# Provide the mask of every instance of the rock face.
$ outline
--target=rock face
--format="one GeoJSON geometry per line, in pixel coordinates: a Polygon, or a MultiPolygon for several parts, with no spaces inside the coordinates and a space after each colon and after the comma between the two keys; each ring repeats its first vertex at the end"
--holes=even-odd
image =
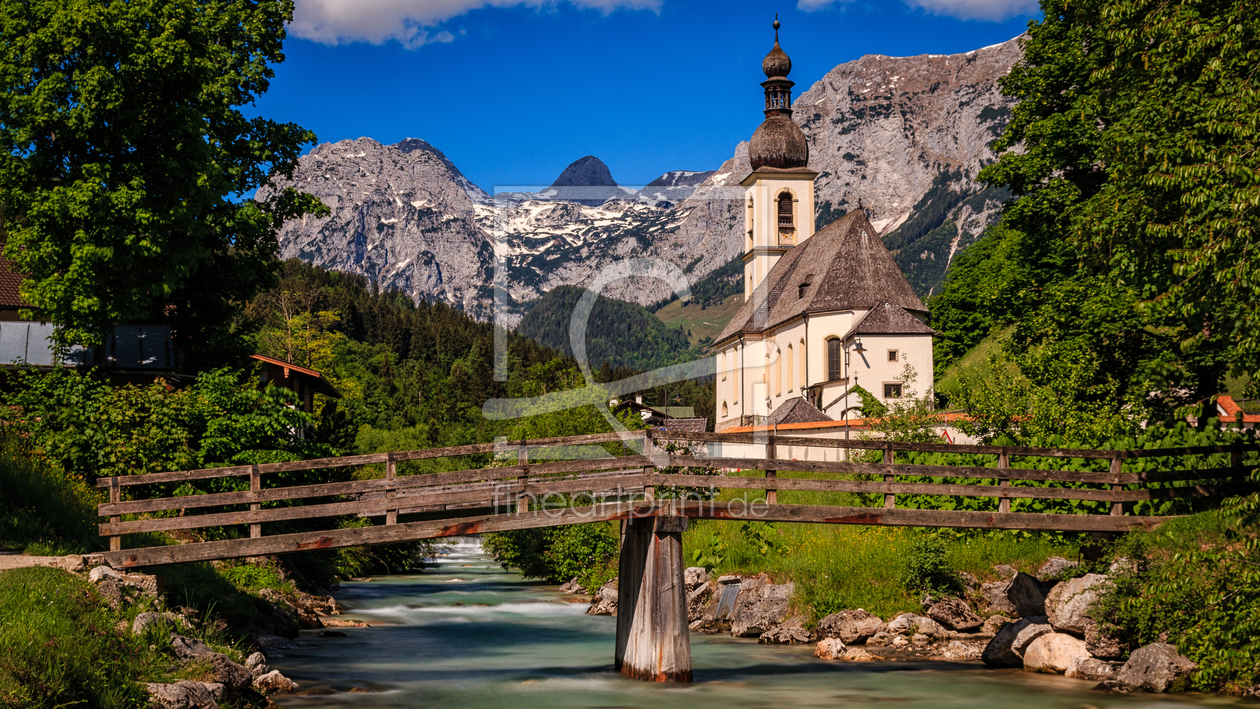
{"type": "Polygon", "coordinates": [[[1043,587],[1037,579],[1021,572],[1016,574],[1011,580],[1007,590],[1007,599],[1014,608],[1014,612],[1022,617],[1042,616],[1046,615],[1045,606],[1046,595],[1043,587]]]}
{"type": "Polygon", "coordinates": [[[805,618],[801,617],[787,619],[783,624],[763,632],[759,637],[759,642],[763,644],[808,644],[811,640],[811,635],[804,627],[805,618]]]}
{"type": "Polygon", "coordinates": [[[1027,671],[1053,673],[1064,673],[1080,658],[1089,656],[1083,640],[1069,635],[1057,633],[1047,633],[1038,637],[1029,645],[1024,653],[1024,669],[1027,671]]]}
{"type": "Polygon", "coordinates": [[[929,637],[943,638],[948,636],[948,632],[940,625],[930,618],[910,613],[905,613],[893,619],[888,625],[889,632],[901,635],[907,635],[922,634],[929,637]]]}
{"type": "Polygon", "coordinates": [[[187,629],[191,628],[189,622],[183,617],[171,612],[156,613],[147,611],[138,614],[134,619],[131,630],[134,635],[143,635],[150,627],[177,627],[187,629]]]}
{"type": "Polygon", "coordinates": [[[1034,641],[1040,637],[1054,632],[1053,627],[1047,623],[1044,616],[1024,619],[1028,624],[1018,631],[1011,645],[1012,651],[1020,657],[1024,657],[1028,649],[1034,641]]]}
{"type": "Polygon", "coordinates": [[[1101,592],[1106,588],[1107,577],[1099,574],[1088,574],[1085,576],[1076,578],[1057,584],[1046,598],[1045,605],[1050,624],[1058,631],[1071,633],[1083,637],[1087,629],[1093,622],[1088,613],[1097,601],[1101,592]]]}
{"type": "Polygon", "coordinates": [[[1115,633],[1092,621],[1086,626],[1085,637],[1087,648],[1092,656],[1103,659],[1114,660],[1121,659],[1127,644],[1115,633]]]}
{"type": "Polygon", "coordinates": [[[610,615],[615,616],[617,613],[618,591],[617,579],[613,579],[602,586],[597,590],[590,606],[587,611],[587,614],[594,615],[610,615]]]}
{"type": "Polygon", "coordinates": [[[1010,585],[1009,579],[1003,581],[989,582],[981,585],[980,594],[987,604],[989,612],[1015,614],[1015,607],[1007,597],[1007,591],[1010,585]]]}
{"type": "Polygon", "coordinates": [[[789,605],[794,588],[793,583],[777,584],[763,583],[741,590],[736,599],[734,612],[731,617],[731,635],[737,637],[757,637],[783,623],[788,616],[789,605]]]}
{"type": "Polygon", "coordinates": [[[841,611],[827,616],[820,620],[815,629],[816,634],[823,638],[837,638],[846,644],[860,644],[887,627],[877,616],[862,609],[841,611]]]}
{"type": "Polygon", "coordinates": [[[247,658],[244,667],[250,671],[252,676],[256,678],[271,671],[263,654],[259,652],[254,652],[247,658]]]}
{"type": "Polygon", "coordinates": [[[571,594],[582,594],[584,589],[580,585],[578,578],[575,577],[568,582],[560,586],[558,590],[562,593],[571,594]]]}
{"type": "Polygon", "coordinates": [[[1035,636],[1026,642],[1019,645],[1019,652],[1015,650],[1017,641],[1023,633],[1031,627],[1042,626],[1049,632],[1050,628],[1043,618],[1025,618],[1015,623],[1009,624],[1001,628],[987,645],[982,654],[981,659],[984,663],[993,666],[1014,667],[1023,666],[1023,651],[1035,636]]]}
{"type": "Polygon", "coordinates": [[[1165,643],[1157,643],[1142,647],[1132,653],[1129,659],[1113,677],[1102,684],[1103,688],[1121,691],[1175,692],[1185,689],[1189,678],[1198,668],[1196,664],[1179,653],[1175,646],[1165,643]]]}
{"type": "Polygon", "coordinates": [[[1045,581],[1059,576],[1066,571],[1079,566],[1079,562],[1071,561],[1062,557],[1052,556],[1039,568],[1037,575],[1039,579],[1045,581]]]}
{"type": "MultiPolygon", "coordinates": [[[[504,256],[509,291],[516,301],[531,300],[560,284],[587,285],[604,266],[628,256],[656,257],[685,270],[693,283],[738,257],[743,251],[743,192],[738,183],[751,171],[745,142],[715,172],[670,171],[640,190],[618,186],[605,165],[591,155],[574,162],[551,186],[524,186],[490,195],[468,181],[440,151],[422,140],[410,139],[388,146],[363,138],[318,146],[300,159],[292,180],[277,183],[316,195],[333,211],[329,217],[299,219],[284,225],[279,236],[281,255],[367,276],[383,288],[397,288],[417,299],[440,300],[487,319],[492,304],[491,273],[495,252],[504,256]]],[[[996,217],[1005,194],[974,183],[977,171],[994,157],[988,146],[1008,121],[1012,101],[1002,96],[996,83],[1022,55],[1017,38],[1004,43],[961,54],[896,58],[871,55],[835,67],[796,99],[794,118],[806,137],[816,178],[817,223],[824,226],[862,202],[911,284],[924,296],[939,286],[950,264],[996,217]]],[[[669,295],[670,287],[660,280],[637,278],[613,284],[604,294],[646,305],[669,295]]],[[[513,311],[505,319],[513,325],[521,315],[513,311]]],[[[259,199],[274,194],[270,187],[259,191],[259,199]]],[[[760,107],[754,102],[746,108],[753,117],[760,107]]]]}
{"type": "Polygon", "coordinates": [[[233,661],[225,655],[220,653],[210,653],[209,658],[215,673],[215,682],[224,685],[228,690],[236,692],[250,687],[254,678],[252,672],[243,666],[233,661]]]}
{"type": "Polygon", "coordinates": [[[171,639],[171,647],[172,651],[178,659],[186,661],[194,659],[214,653],[211,649],[201,641],[176,634],[172,634],[171,639]]]}
{"type": "Polygon", "coordinates": [[[927,611],[927,616],[949,629],[963,632],[970,631],[980,628],[983,624],[983,619],[973,612],[967,604],[958,598],[947,598],[933,604],[927,611]]]}

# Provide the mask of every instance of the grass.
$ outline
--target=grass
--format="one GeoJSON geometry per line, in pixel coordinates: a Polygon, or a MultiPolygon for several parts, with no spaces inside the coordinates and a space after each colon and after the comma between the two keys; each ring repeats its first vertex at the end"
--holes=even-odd
{"type": "MultiPolygon", "coordinates": [[[[0,707],[45,708],[80,706],[104,709],[144,707],[147,701],[143,683],[206,678],[206,667],[193,664],[180,667],[168,655],[170,628],[155,627],[138,638],[127,631],[137,614],[151,608],[144,603],[112,610],[100,600],[92,586],[80,577],[58,569],[30,567],[0,573],[0,707]]],[[[241,662],[241,653],[215,631],[180,630],[241,662]]]]}
{"type": "Polygon", "coordinates": [[[0,432],[0,547],[39,555],[60,555],[95,551],[102,548],[102,543],[96,532],[97,518],[96,507],[103,497],[81,479],[68,476],[50,463],[34,456],[27,442],[11,434],[0,432]]]}
{"type": "Polygon", "coordinates": [[[1003,342],[1009,339],[1013,331],[1014,326],[991,333],[943,372],[934,385],[936,391],[949,397],[957,392],[965,382],[990,376],[991,364],[990,360],[993,355],[1000,354],[1003,342]]]}
{"type": "Polygon", "coordinates": [[[737,294],[724,299],[721,304],[703,309],[696,303],[683,304],[679,299],[674,301],[656,311],[656,317],[669,326],[681,326],[687,331],[690,344],[696,345],[704,338],[712,338],[719,334],[743,303],[743,296],[737,294]]]}

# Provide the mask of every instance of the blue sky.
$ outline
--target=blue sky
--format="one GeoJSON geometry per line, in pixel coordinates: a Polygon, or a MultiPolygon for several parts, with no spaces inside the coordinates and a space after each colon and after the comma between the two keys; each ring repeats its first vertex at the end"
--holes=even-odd
{"type": "Polygon", "coordinates": [[[780,13],[782,46],[791,55],[797,96],[836,65],[868,54],[903,55],[957,53],[1004,41],[1021,33],[1037,10],[1031,0],[889,0],[885,2],[802,0],[790,2],[645,0],[297,0],[297,10],[272,87],[251,112],[310,128],[322,143],[367,136],[387,144],[417,136],[440,148],[470,179],[489,191],[496,185],[549,184],[569,162],[590,153],[602,159],[620,184],[641,185],[669,169],[715,170],[761,121],[760,61],[773,45],[772,16],[780,13]]]}

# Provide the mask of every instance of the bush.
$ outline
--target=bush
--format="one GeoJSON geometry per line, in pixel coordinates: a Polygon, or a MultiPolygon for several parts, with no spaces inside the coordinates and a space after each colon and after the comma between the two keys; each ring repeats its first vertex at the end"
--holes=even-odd
{"type": "Polygon", "coordinates": [[[584,588],[591,591],[617,575],[616,563],[619,555],[619,534],[615,523],[602,522],[551,528],[485,534],[482,539],[483,547],[505,568],[518,568],[526,578],[547,580],[552,583],[564,583],[576,577],[584,588]]]}
{"type": "Polygon", "coordinates": [[[82,553],[101,549],[101,539],[97,534],[96,506],[103,497],[81,479],[66,475],[60,468],[35,456],[29,443],[11,432],[0,432],[0,543],[22,550],[47,554],[82,553]]]}
{"type": "Polygon", "coordinates": [[[926,532],[914,539],[909,546],[902,574],[902,585],[909,590],[935,595],[949,595],[958,592],[960,586],[957,575],[946,562],[947,546],[944,540],[938,536],[926,532]]]}

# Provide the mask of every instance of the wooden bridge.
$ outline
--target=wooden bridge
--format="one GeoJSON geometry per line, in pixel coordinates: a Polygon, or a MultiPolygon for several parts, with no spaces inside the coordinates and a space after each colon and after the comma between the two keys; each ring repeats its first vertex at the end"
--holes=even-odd
{"type": "Polygon", "coordinates": [[[656,681],[690,682],[691,674],[681,535],[691,518],[784,522],[1065,531],[1111,533],[1155,528],[1172,517],[1133,513],[1135,505],[1151,510],[1154,502],[1230,494],[1255,470],[1260,445],[1124,450],[1024,448],[805,438],[761,433],[721,434],[638,431],[254,465],[102,478],[96,484],[109,490],[110,502],[100,505],[100,533],[111,541],[105,560],[117,569],[145,567],[616,520],[622,521],[616,667],[627,676],[656,681]],[[182,534],[207,527],[228,539],[123,549],[126,535],[159,532],[182,534]],[[780,504],[778,492],[855,493],[882,506],[780,504]],[[489,466],[400,476],[397,466],[410,461],[433,461],[451,468],[470,456],[489,466]],[[700,453],[708,443],[738,444],[763,453],[761,458],[712,457],[700,453]],[[384,468],[367,479],[310,482],[311,475],[344,478],[365,465],[384,468]],[[175,496],[181,485],[203,480],[228,491],[175,496]],[[1059,512],[1011,512],[1012,500],[1036,500],[1059,512]],[[264,535],[265,525],[304,528],[264,535]],[[1077,514],[1082,501],[1106,513],[1077,514]],[[878,463],[838,460],[841,456],[881,459],[878,463]],[[940,453],[938,464],[909,463],[940,453]],[[790,455],[820,457],[837,460],[791,460],[790,455]],[[136,494],[153,488],[161,497],[136,494]],[[344,526],[348,517],[361,525],[344,526]]]}

